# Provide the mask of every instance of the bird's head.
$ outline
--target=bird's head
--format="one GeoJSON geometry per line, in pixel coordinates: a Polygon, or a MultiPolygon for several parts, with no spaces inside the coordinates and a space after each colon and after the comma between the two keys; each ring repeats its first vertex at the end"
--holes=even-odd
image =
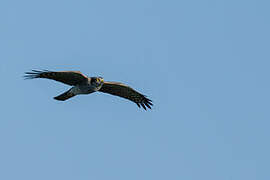
{"type": "Polygon", "coordinates": [[[105,80],[101,77],[91,77],[91,84],[97,87],[98,87],[102,85],[103,85],[104,81],[105,80]]]}

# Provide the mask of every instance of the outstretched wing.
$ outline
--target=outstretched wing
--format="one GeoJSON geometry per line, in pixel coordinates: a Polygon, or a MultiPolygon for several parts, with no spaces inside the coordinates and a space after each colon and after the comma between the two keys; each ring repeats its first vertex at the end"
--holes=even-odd
{"type": "Polygon", "coordinates": [[[104,82],[104,83],[99,91],[104,93],[108,93],[114,95],[124,98],[125,98],[132,101],[138,105],[138,107],[142,106],[146,111],[146,105],[150,110],[152,105],[152,101],[145,96],[136,91],[130,87],[124,84],[116,82],[104,82]]]}
{"type": "Polygon", "coordinates": [[[57,81],[73,86],[78,84],[82,82],[87,80],[87,76],[83,75],[80,71],[61,71],[57,72],[44,70],[45,71],[33,70],[30,72],[26,72],[24,77],[27,79],[41,78],[45,78],[50,79],[57,81]]]}

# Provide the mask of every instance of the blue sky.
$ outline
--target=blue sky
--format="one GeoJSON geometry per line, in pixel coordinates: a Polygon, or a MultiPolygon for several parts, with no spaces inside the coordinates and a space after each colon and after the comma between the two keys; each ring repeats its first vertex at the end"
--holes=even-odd
{"type": "Polygon", "coordinates": [[[118,180],[162,180],[166,179],[175,180],[183,179],[188,180],[206,179],[210,180],[249,179],[269,180],[270,146],[269,142],[270,96],[269,73],[270,24],[269,1],[241,0],[207,1],[161,1],[141,0],[133,1],[113,0],[93,1],[81,0],[75,1],[51,0],[43,1],[23,0],[0,1],[0,60],[1,99],[0,142],[0,179],[11,180],[19,179],[32,180],[62,179],[69,180],[77,179],[82,180],[90,179],[101,180],[113,179],[118,180]],[[66,85],[47,80],[22,80],[23,73],[31,69],[68,70],[78,70],[90,76],[103,76],[105,80],[122,82],[149,96],[154,102],[154,109],[146,112],[127,100],[99,93],[76,97],[66,102],[57,102],[52,98],[68,89],[66,85]]]}

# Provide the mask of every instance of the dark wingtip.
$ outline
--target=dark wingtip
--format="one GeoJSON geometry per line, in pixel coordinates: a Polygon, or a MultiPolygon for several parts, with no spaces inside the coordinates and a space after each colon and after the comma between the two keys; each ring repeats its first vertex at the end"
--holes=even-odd
{"type": "Polygon", "coordinates": [[[22,77],[26,80],[29,79],[40,78],[40,74],[44,72],[50,72],[47,70],[37,70],[33,69],[30,71],[24,73],[26,74],[22,77]]]}
{"type": "Polygon", "coordinates": [[[145,103],[146,106],[150,109],[151,109],[151,106],[147,103],[145,103]]]}
{"type": "Polygon", "coordinates": [[[147,108],[150,109],[152,109],[151,105],[152,107],[153,105],[152,100],[148,99],[147,96],[143,95],[143,98],[141,102],[137,103],[136,103],[139,107],[142,106],[144,110],[147,110],[147,108]]]}
{"type": "Polygon", "coordinates": [[[145,104],[141,103],[143,104],[141,104],[145,111],[146,110],[147,110],[145,106],[145,104]]]}

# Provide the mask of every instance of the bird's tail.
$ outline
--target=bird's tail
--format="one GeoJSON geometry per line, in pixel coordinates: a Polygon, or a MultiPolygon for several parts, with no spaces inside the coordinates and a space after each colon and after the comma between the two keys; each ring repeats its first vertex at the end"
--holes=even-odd
{"type": "Polygon", "coordinates": [[[75,96],[75,94],[71,92],[71,89],[67,91],[62,94],[61,94],[58,96],[57,96],[53,98],[60,101],[64,101],[70,98],[75,96]]]}

